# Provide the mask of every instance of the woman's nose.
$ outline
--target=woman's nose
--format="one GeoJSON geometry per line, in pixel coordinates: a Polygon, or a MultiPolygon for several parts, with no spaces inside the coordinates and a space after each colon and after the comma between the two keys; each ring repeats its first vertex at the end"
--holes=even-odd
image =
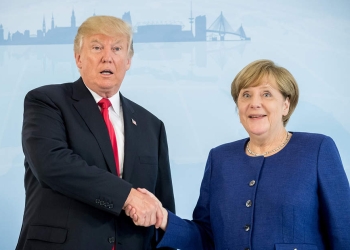
{"type": "Polygon", "coordinates": [[[253,95],[251,99],[250,107],[253,108],[260,108],[261,106],[261,97],[258,95],[253,95]]]}

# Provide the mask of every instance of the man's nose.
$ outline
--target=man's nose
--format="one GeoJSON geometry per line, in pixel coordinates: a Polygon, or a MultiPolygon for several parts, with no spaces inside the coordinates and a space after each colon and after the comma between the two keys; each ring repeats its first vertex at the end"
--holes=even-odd
{"type": "Polygon", "coordinates": [[[108,49],[104,49],[106,50],[103,50],[102,61],[104,63],[111,63],[112,61],[112,51],[108,49]]]}

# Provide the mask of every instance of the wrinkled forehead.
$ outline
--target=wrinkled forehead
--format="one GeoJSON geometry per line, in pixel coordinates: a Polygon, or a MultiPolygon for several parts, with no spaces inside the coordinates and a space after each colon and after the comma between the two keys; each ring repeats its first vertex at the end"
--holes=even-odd
{"type": "Polygon", "coordinates": [[[127,37],[123,34],[113,35],[115,36],[108,35],[101,33],[97,33],[95,34],[83,36],[80,43],[80,47],[82,48],[86,46],[89,46],[96,43],[103,45],[119,46],[128,47],[128,42],[127,37]]]}
{"type": "Polygon", "coordinates": [[[107,43],[118,44],[127,43],[127,38],[122,34],[114,36],[107,35],[103,34],[96,34],[92,35],[83,37],[84,42],[90,42],[90,43],[94,42],[103,43],[107,43]]]}

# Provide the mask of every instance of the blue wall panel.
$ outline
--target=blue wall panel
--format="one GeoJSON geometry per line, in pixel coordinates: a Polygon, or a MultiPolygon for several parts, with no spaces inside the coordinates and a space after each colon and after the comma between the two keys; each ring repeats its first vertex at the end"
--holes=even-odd
{"type": "Polygon", "coordinates": [[[264,58],[271,59],[290,70],[300,85],[300,102],[287,127],[291,131],[305,131],[322,133],[331,136],[337,144],[348,176],[350,176],[350,157],[348,152],[350,137],[350,118],[348,114],[350,86],[348,82],[350,51],[350,2],[339,0],[330,2],[325,0],[295,1],[248,1],[208,0],[146,1],[135,0],[122,2],[107,0],[103,1],[81,0],[71,1],[14,0],[0,2],[0,103],[1,109],[0,132],[0,196],[2,201],[0,207],[0,249],[14,249],[20,229],[24,205],[23,168],[23,155],[21,147],[21,128],[24,96],[28,90],[42,85],[76,80],[79,76],[73,57],[72,36],[76,29],[71,23],[74,10],[75,26],[79,26],[88,16],[104,14],[123,17],[131,21],[135,32],[135,57],[120,90],[124,95],[148,109],[164,121],[167,131],[178,215],[190,218],[199,193],[199,187],[207,155],[211,148],[223,143],[239,139],[247,136],[239,121],[230,93],[230,84],[239,70],[253,60],[264,58]],[[218,23],[221,19],[228,31],[222,42],[218,33],[203,32],[203,28],[218,31],[218,23]],[[42,26],[45,19],[45,32],[42,26]]]}

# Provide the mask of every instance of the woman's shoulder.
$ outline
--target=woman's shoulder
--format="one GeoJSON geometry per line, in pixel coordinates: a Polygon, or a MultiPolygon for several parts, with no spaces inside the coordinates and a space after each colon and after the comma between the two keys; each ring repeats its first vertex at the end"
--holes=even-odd
{"type": "Polygon", "coordinates": [[[323,144],[321,143],[325,141],[329,142],[333,142],[333,139],[330,137],[326,135],[317,133],[303,132],[290,132],[294,135],[291,137],[295,140],[292,140],[296,143],[304,145],[308,145],[323,144]]]}
{"type": "Polygon", "coordinates": [[[294,136],[299,138],[312,139],[317,139],[315,140],[319,139],[323,140],[324,138],[329,137],[329,136],[322,134],[318,133],[302,132],[296,132],[290,131],[293,135],[294,136]]]}
{"type": "Polygon", "coordinates": [[[211,151],[214,153],[220,153],[218,154],[227,153],[232,154],[234,151],[234,153],[241,152],[242,149],[244,149],[246,143],[248,139],[249,138],[244,138],[246,139],[242,139],[235,141],[231,142],[222,144],[218,146],[213,148],[211,151]]]}

